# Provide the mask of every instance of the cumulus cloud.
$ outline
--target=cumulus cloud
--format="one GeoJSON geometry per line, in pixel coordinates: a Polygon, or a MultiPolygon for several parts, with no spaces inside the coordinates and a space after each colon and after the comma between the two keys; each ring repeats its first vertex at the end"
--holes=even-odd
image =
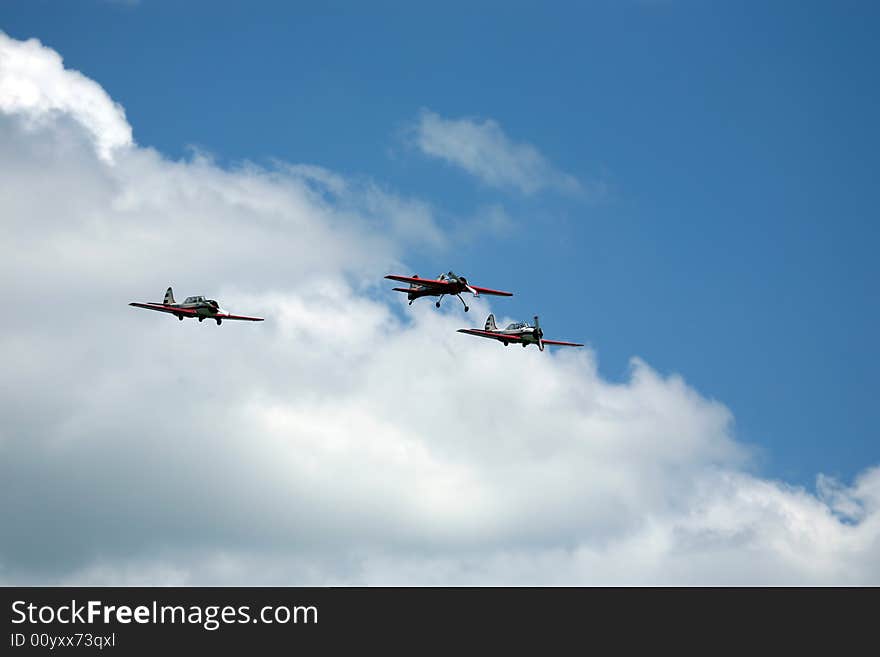
{"type": "Polygon", "coordinates": [[[77,72],[64,68],[61,56],[56,52],[42,46],[38,40],[17,41],[0,32],[0,112],[25,117],[29,126],[36,126],[50,122],[60,113],[80,122],[89,132],[102,159],[110,159],[115,149],[132,145],[132,132],[121,106],[113,102],[100,85],[77,72]]]}
{"type": "MultiPolygon", "coordinates": [[[[306,165],[221,167],[202,155],[176,162],[117,137],[128,133],[123,113],[97,85],[63,68],[48,84],[44,72],[62,61],[48,48],[3,37],[0,80],[11,79],[4,62],[32,59],[31,69],[17,67],[17,86],[49,100],[0,106],[0,272],[9,309],[0,328],[0,582],[11,584],[299,584],[880,583],[880,468],[868,469],[851,484],[820,477],[816,493],[761,478],[750,469],[750,451],[736,440],[727,407],[635,358],[629,380],[615,384],[600,377],[591,350],[542,353],[473,340],[454,331],[464,323],[454,307],[439,313],[425,303],[401,312],[379,282],[390,266],[403,266],[407,250],[439,248],[431,207],[372,183],[306,165]],[[261,325],[200,324],[129,308],[127,301],[159,299],[168,283],[181,295],[208,293],[230,310],[266,316],[261,325]],[[80,92],[92,94],[90,104],[74,100],[80,92]]],[[[483,299],[473,301],[472,316],[492,310],[483,299]]]]}
{"type": "Polygon", "coordinates": [[[570,192],[579,192],[583,188],[576,178],[557,169],[531,144],[515,142],[506,135],[498,123],[490,119],[483,120],[467,118],[448,119],[428,110],[423,110],[412,132],[415,145],[426,155],[441,159],[452,165],[459,167],[491,186],[516,189],[525,194],[532,194],[545,189],[570,192]]]}

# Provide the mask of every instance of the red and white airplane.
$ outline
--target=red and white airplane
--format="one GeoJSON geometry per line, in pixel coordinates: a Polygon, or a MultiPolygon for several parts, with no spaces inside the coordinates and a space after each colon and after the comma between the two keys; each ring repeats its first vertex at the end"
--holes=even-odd
{"type": "Polygon", "coordinates": [[[440,298],[434,305],[438,308],[444,295],[457,296],[464,306],[465,313],[470,309],[462,298],[460,293],[469,292],[475,296],[482,294],[501,296],[512,296],[512,293],[474,286],[470,285],[465,277],[457,275],[450,271],[446,274],[441,274],[435,279],[424,279],[416,275],[410,277],[394,275],[388,275],[384,278],[409,284],[409,288],[393,288],[394,291],[405,292],[409,301],[409,306],[416,299],[426,296],[436,296],[440,298]]]}
{"type": "Polygon", "coordinates": [[[187,297],[183,303],[176,303],[173,296],[172,288],[170,286],[166,291],[163,303],[141,303],[133,302],[128,305],[172,314],[177,316],[180,321],[187,317],[196,318],[201,322],[206,318],[215,320],[218,326],[225,320],[259,321],[264,321],[263,318],[233,315],[225,312],[220,308],[218,302],[201,296],[187,297]]]}
{"type": "Polygon", "coordinates": [[[540,351],[544,351],[544,345],[550,345],[580,347],[585,345],[578,343],[550,340],[543,339],[543,332],[539,325],[539,316],[534,316],[534,326],[524,322],[512,323],[504,329],[498,329],[495,323],[494,315],[490,314],[487,319],[483,330],[477,329],[458,329],[458,332],[498,340],[508,347],[511,342],[521,344],[523,348],[531,344],[537,344],[540,351]]]}

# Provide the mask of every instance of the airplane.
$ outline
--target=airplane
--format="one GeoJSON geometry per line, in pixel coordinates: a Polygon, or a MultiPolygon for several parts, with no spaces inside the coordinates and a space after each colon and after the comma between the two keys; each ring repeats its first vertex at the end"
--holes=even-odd
{"type": "Polygon", "coordinates": [[[385,276],[386,279],[402,282],[409,283],[409,288],[393,288],[394,291],[405,292],[409,301],[409,306],[416,299],[426,296],[440,296],[435,306],[440,307],[440,302],[445,295],[457,296],[464,306],[465,313],[470,309],[462,298],[460,293],[469,292],[475,296],[482,294],[501,296],[512,296],[512,293],[484,288],[471,286],[465,277],[457,275],[451,271],[446,274],[441,274],[435,279],[424,279],[415,274],[411,277],[392,275],[385,276]]]}
{"type": "Polygon", "coordinates": [[[530,344],[537,344],[540,351],[544,351],[544,345],[551,345],[580,347],[584,344],[543,339],[543,331],[540,327],[538,315],[534,317],[534,326],[524,322],[511,323],[504,329],[499,330],[496,325],[494,315],[490,314],[487,319],[483,330],[477,329],[458,329],[458,332],[498,340],[508,347],[510,342],[519,343],[524,348],[530,344]]]}
{"type": "Polygon", "coordinates": [[[186,317],[196,317],[200,323],[207,318],[215,320],[218,326],[225,320],[263,321],[263,318],[233,315],[225,312],[220,308],[218,302],[201,296],[195,296],[187,297],[183,303],[176,303],[170,286],[166,291],[163,303],[141,303],[133,302],[128,305],[172,314],[175,314],[181,322],[186,317]]]}

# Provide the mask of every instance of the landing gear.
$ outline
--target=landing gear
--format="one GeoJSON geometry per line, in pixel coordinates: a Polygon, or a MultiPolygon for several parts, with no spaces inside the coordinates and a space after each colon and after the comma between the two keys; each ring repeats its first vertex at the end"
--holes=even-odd
{"type": "Polygon", "coordinates": [[[437,308],[440,308],[441,304],[440,301],[438,301],[435,303],[435,307],[437,308]]]}
{"type": "Polygon", "coordinates": [[[411,299],[408,304],[409,305],[411,306],[413,302],[411,299]]]}
{"type": "Polygon", "coordinates": [[[523,342],[522,345],[523,348],[526,348],[527,347],[527,343],[523,342]]]}
{"type": "Polygon", "coordinates": [[[200,323],[203,322],[204,318],[203,317],[199,317],[198,320],[200,323]]]}
{"type": "Polygon", "coordinates": [[[462,303],[464,307],[464,311],[467,312],[468,312],[469,308],[465,302],[464,301],[460,294],[459,294],[457,295],[456,295],[462,303]]]}
{"type": "Polygon", "coordinates": [[[183,315],[178,315],[178,319],[181,321],[183,321],[184,318],[183,315]]]}
{"type": "Polygon", "coordinates": [[[509,346],[509,342],[505,341],[504,340],[503,344],[505,347],[509,346]]]}
{"type": "Polygon", "coordinates": [[[219,327],[221,325],[222,321],[223,320],[219,319],[220,318],[216,319],[216,323],[219,327]]]}

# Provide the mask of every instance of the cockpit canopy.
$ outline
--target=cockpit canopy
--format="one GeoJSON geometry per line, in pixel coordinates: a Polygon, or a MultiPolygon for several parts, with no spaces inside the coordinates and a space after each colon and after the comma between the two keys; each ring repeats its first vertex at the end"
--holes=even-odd
{"type": "Polygon", "coordinates": [[[218,303],[214,300],[208,299],[201,295],[188,297],[184,300],[184,304],[206,303],[214,307],[218,307],[218,303]]]}
{"type": "Polygon", "coordinates": [[[531,326],[526,322],[517,322],[509,324],[506,328],[506,330],[516,330],[525,328],[529,328],[531,326]]]}

